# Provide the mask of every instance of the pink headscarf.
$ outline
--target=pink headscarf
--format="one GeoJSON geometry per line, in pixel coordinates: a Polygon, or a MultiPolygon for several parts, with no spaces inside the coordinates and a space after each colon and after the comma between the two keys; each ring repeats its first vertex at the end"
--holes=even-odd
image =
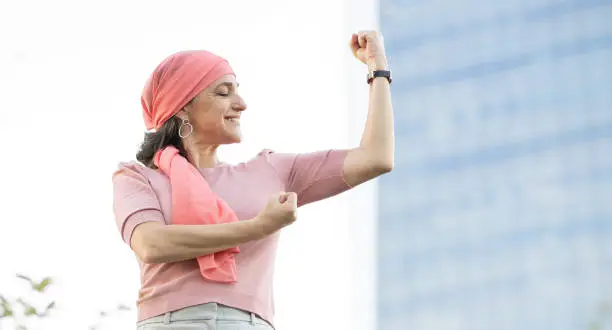
{"type": "Polygon", "coordinates": [[[171,55],[159,64],[145,85],[141,98],[144,119],[147,130],[158,129],[170,118],[179,112],[185,105],[213,82],[224,75],[234,73],[227,60],[209,52],[201,50],[179,52],[171,55]]]}
{"type": "MultiPolygon", "coordinates": [[[[155,70],[145,87],[141,98],[146,129],[158,129],[167,120],[176,114],[192,99],[222,75],[233,73],[227,61],[206,51],[187,51],[174,54],[164,60],[155,70]]],[[[207,225],[239,221],[233,210],[211,190],[210,186],[198,170],[182,156],[175,147],[169,146],[156,153],[154,163],[170,179],[172,202],[172,223],[183,225],[207,225]]],[[[229,249],[197,258],[201,275],[207,280],[223,283],[233,283],[237,281],[235,254],[239,253],[238,246],[229,249]]]]}

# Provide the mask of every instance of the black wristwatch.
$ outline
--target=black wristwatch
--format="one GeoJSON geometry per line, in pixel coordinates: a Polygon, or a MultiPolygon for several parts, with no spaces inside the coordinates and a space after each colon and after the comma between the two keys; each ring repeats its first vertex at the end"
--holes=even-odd
{"type": "Polygon", "coordinates": [[[386,77],[390,84],[392,82],[391,73],[390,71],[386,70],[375,70],[370,72],[369,72],[367,76],[367,83],[370,84],[371,84],[372,80],[377,77],[386,77]]]}

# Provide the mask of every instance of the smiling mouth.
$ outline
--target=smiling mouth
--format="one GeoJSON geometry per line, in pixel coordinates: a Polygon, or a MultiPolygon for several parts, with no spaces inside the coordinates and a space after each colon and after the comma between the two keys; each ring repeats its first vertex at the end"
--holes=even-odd
{"type": "Polygon", "coordinates": [[[226,120],[233,123],[239,124],[240,122],[240,118],[236,117],[226,117],[225,120],[226,120]]]}

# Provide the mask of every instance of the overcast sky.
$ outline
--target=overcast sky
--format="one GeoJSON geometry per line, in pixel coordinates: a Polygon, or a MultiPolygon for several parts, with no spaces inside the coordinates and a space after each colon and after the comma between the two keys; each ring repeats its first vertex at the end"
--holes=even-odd
{"type": "MultiPolygon", "coordinates": [[[[98,311],[122,303],[133,307],[139,285],[137,262],[120,238],[113,219],[111,175],[119,161],[133,159],[144,131],[139,100],[140,91],[148,75],[165,56],[178,50],[198,48],[210,50],[229,59],[237,74],[243,95],[249,107],[243,118],[244,143],[220,150],[223,160],[235,163],[249,158],[265,147],[289,153],[356,146],[365,117],[367,87],[363,82],[365,69],[353,59],[347,46],[351,31],[375,26],[374,1],[355,1],[350,8],[342,1],[289,2],[268,0],[223,2],[181,1],[170,6],[154,1],[107,1],[93,4],[73,1],[25,1],[0,4],[0,44],[0,112],[3,124],[0,134],[4,149],[0,170],[0,193],[3,197],[0,233],[0,293],[12,297],[28,289],[13,277],[17,271],[38,278],[48,275],[58,278],[51,296],[58,300],[58,312],[40,328],[81,330],[95,322],[98,311]]],[[[300,209],[298,222],[284,230],[278,255],[275,294],[279,329],[312,329],[313,317],[320,329],[366,329],[373,320],[372,217],[374,184],[368,184],[350,193],[300,209]],[[355,316],[357,310],[370,312],[355,316]],[[330,268],[335,275],[329,280],[330,268]]],[[[114,318],[108,329],[127,329],[134,323],[135,311],[114,318]]],[[[34,296],[30,298],[37,303],[44,302],[34,296]]]]}

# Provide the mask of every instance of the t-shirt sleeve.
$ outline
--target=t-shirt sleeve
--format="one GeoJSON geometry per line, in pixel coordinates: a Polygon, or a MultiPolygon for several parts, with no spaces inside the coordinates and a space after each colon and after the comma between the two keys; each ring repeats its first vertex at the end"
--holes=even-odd
{"type": "Polygon", "coordinates": [[[117,226],[124,241],[129,245],[134,229],[140,224],[147,222],[157,222],[164,223],[163,215],[156,195],[147,179],[141,172],[137,164],[120,164],[119,168],[113,175],[113,209],[117,226]]]}
{"type": "Polygon", "coordinates": [[[298,205],[300,206],[327,198],[348,190],[351,187],[345,182],[343,174],[343,166],[348,150],[333,149],[308,153],[289,154],[285,153],[275,153],[271,151],[267,151],[269,159],[284,185],[287,192],[295,192],[298,196],[298,205]]]}

